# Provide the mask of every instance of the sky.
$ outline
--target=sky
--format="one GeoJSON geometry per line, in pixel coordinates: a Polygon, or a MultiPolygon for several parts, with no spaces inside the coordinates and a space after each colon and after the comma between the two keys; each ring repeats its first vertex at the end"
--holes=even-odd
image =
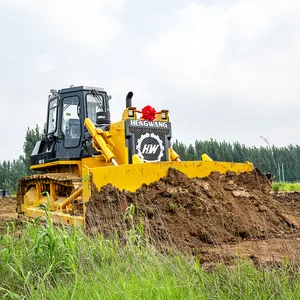
{"type": "Polygon", "coordinates": [[[125,97],[128,91],[134,91],[133,104],[139,109],[149,104],[157,110],[169,109],[173,138],[186,143],[191,143],[197,140],[215,139],[219,141],[239,142],[249,146],[266,146],[265,138],[270,145],[281,146],[300,143],[300,0],[252,0],[248,1],[222,0],[84,0],[0,0],[0,69],[1,105],[0,134],[2,141],[0,148],[0,161],[16,159],[21,153],[27,128],[34,128],[37,123],[41,128],[46,121],[47,100],[50,90],[82,85],[102,87],[112,96],[110,103],[113,122],[119,120],[125,107],[125,97]]]}

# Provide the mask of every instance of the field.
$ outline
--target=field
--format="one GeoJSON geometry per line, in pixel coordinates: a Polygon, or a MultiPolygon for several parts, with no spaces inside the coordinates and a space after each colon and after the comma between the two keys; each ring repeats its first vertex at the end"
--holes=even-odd
{"type": "Polygon", "coordinates": [[[174,173],[148,187],[144,187],[136,193],[122,193],[109,186],[99,193],[95,192],[88,207],[89,214],[89,228],[84,230],[53,226],[50,219],[43,225],[33,221],[20,224],[14,221],[7,225],[6,221],[15,220],[15,198],[0,198],[0,296],[7,299],[210,299],[215,298],[236,299],[281,298],[296,299],[300,292],[299,278],[300,248],[300,193],[272,192],[269,184],[258,174],[253,173],[239,177],[214,175],[207,179],[188,180],[180,174],[174,173]]]}
{"type": "Polygon", "coordinates": [[[272,185],[272,189],[275,191],[300,191],[300,183],[298,182],[274,182],[272,185]]]}
{"type": "Polygon", "coordinates": [[[240,260],[230,267],[223,265],[215,265],[208,268],[203,268],[197,259],[190,258],[180,255],[159,253],[149,244],[144,242],[138,234],[129,233],[128,243],[121,246],[117,239],[105,240],[100,237],[90,237],[79,231],[72,231],[62,228],[54,228],[50,221],[46,227],[34,224],[27,224],[21,232],[15,228],[9,228],[1,238],[0,293],[4,299],[210,299],[214,298],[231,299],[265,299],[282,297],[292,299],[300,293],[298,267],[286,260],[279,268],[272,266],[256,267],[245,260],[240,260]]]}

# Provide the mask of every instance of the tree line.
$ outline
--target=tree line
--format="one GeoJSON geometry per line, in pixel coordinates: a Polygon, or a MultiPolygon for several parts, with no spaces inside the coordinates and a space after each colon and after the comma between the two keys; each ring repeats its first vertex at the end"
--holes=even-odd
{"type": "Polygon", "coordinates": [[[17,190],[18,184],[19,179],[23,177],[34,173],[30,169],[30,157],[35,145],[37,141],[41,139],[42,135],[40,129],[38,125],[37,126],[33,129],[28,128],[25,136],[25,140],[23,146],[23,154],[18,157],[20,158],[9,161],[0,161],[0,189],[4,189],[8,191],[13,194],[15,194],[17,190]]]}
{"type": "Polygon", "coordinates": [[[248,161],[253,163],[255,167],[265,173],[269,171],[276,176],[275,181],[300,181],[300,146],[296,145],[290,145],[283,147],[267,146],[269,147],[254,147],[256,146],[249,147],[239,143],[240,142],[230,143],[223,141],[222,143],[212,139],[211,140],[203,141],[196,140],[193,144],[187,145],[176,140],[173,146],[174,150],[180,155],[181,159],[190,161],[195,160],[200,160],[203,153],[205,153],[210,156],[213,160],[219,161],[238,162],[243,162],[248,161]]]}
{"type": "MultiPolygon", "coordinates": [[[[275,181],[283,180],[288,181],[300,181],[300,146],[296,145],[289,145],[285,147],[254,147],[256,146],[249,147],[238,142],[230,143],[225,141],[221,142],[211,139],[212,140],[201,141],[197,140],[192,144],[187,145],[177,140],[173,143],[173,148],[180,156],[182,160],[192,161],[193,160],[201,160],[201,156],[204,152],[214,160],[219,161],[240,162],[250,161],[259,169],[264,173],[269,171],[276,176],[275,181]]],[[[16,193],[19,179],[33,173],[30,169],[30,156],[37,141],[42,138],[42,134],[38,125],[33,129],[28,128],[25,136],[25,140],[23,146],[23,154],[17,159],[10,161],[0,161],[0,189],[5,189],[12,193],[16,193]]]]}

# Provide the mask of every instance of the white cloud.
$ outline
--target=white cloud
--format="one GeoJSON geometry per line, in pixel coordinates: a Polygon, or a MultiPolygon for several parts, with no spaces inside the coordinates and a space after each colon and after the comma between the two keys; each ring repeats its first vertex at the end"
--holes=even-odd
{"type": "MultiPolygon", "coordinates": [[[[224,8],[192,2],[169,16],[169,22],[144,48],[144,65],[149,71],[148,81],[157,83],[167,100],[162,100],[167,105],[170,98],[187,110],[186,114],[180,114],[179,109],[172,109],[173,116],[182,120],[180,127],[176,125],[175,136],[193,141],[196,137],[206,139],[211,137],[219,139],[238,140],[250,144],[260,143],[259,136],[265,130],[274,132],[270,135],[275,143],[288,143],[286,138],[276,136],[279,128],[288,130],[291,119],[291,107],[299,108],[298,101],[300,94],[299,78],[300,58],[300,1],[275,1],[264,0],[260,1],[239,1],[224,8]],[[190,128],[186,125],[184,133],[181,124],[191,124],[191,119],[195,126],[190,128]]],[[[289,142],[299,143],[300,133],[289,142]]]]}
{"type": "MultiPolygon", "coordinates": [[[[0,0],[0,29],[4,42],[0,50],[2,102],[6,101],[3,113],[9,117],[0,123],[1,134],[5,135],[7,125],[19,136],[19,146],[28,126],[33,127],[37,122],[42,126],[46,116],[47,96],[50,88],[61,88],[71,85],[103,86],[112,95],[111,108],[113,120],[119,119],[125,106],[125,95],[131,89],[134,93],[134,103],[139,109],[148,104],[158,109],[170,109],[174,137],[187,142],[197,139],[215,138],[219,140],[238,141],[248,144],[264,144],[260,136],[267,136],[271,144],[282,145],[300,143],[300,132],[296,129],[300,106],[300,31],[300,2],[295,0],[241,0],[221,1],[195,0],[194,2],[181,0],[162,2],[158,0],[141,2],[137,0],[89,0],[83,1],[60,0],[0,0]],[[11,120],[13,120],[22,120],[22,124],[11,120]]],[[[13,155],[13,150],[4,149],[0,151],[13,155]]]]}
{"type": "Polygon", "coordinates": [[[149,63],[149,69],[160,68],[160,74],[170,80],[174,80],[188,87],[192,85],[198,87],[206,84],[209,75],[218,63],[221,58],[224,51],[226,38],[228,37],[229,29],[226,14],[223,10],[215,7],[208,7],[194,3],[190,3],[183,9],[176,12],[172,18],[168,28],[159,33],[155,40],[147,44],[144,50],[146,59],[149,63]]]}
{"type": "MultiPolygon", "coordinates": [[[[270,1],[264,1],[244,1],[230,6],[226,9],[194,3],[190,3],[184,8],[178,11],[171,17],[167,28],[162,29],[160,33],[144,47],[144,61],[150,70],[161,78],[172,80],[186,88],[193,88],[209,94],[218,87],[222,88],[223,93],[227,91],[240,93],[248,89],[253,92],[256,86],[265,91],[275,83],[277,92],[279,82],[291,84],[290,80],[284,80],[286,73],[280,72],[287,62],[294,62],[294,58],[300,50],[299,40],[296,35],[290,38],[289,44],[295,46],[293,50],[285,45],[283,52],[275,48],[278,43],[274,44],[269,40],[266,44],[266,39],[281,39],[283,36],[276,36],[276,30],[280,25],[281,19],[277,20],[278,13],[284,20],[285,15],[282,10],[287,6],[285,1],[271,1],[275,6],[270,6],[270,1]],[[262,81],[266,84],[263,89],[262,81]]],[[[300,3],[292,8],[300,13],[300,3]]]]}
{"type": "Polygon", "coordinates": [[[36,66],[39,73],[45,73],[53,71],[57,69],[57,63],[56,59],[53,55],[49,54],[40,54],[36,59],[36,66]]]}
{"type": "MultiPolygon", "coordinates": [[[[21,10],[37,19],[41,26],[44,25],[47,30],[57,38],[57,42],[66,41],[71,45],[94,47],[98,44],[100,51],[105,51],[108,46],[122,31],[122,26],[117,16],[120,11],[125,5],[125,0],[84,0],[86,1],[78,0],[29,0],[25,1],[21,0],[2,0],[1,4],[21,10]]],[[[69,52],[74,51],[71,46],[69,52]]]]}

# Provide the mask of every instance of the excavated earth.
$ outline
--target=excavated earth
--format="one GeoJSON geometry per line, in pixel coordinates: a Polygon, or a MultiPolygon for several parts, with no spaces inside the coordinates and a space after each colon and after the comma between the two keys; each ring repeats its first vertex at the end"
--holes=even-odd
{"type": "Polygon", "coordinates": [[[282,193],[274,194],[266,177],[257,170],[250,173],[243,173],[238,176],[233,173],[225,175],[213,173],[207,178],[188,179],[183,173],[170,168],[168,176],[148,186],[144,185],[134,193],[126,191],[122,192],[110,185],[104,186],[99,193],[93,186],[93,195],[87,206],[87,222],[89,233],[99,233],[109,236],[118,233],[120,240],[124,239],[126,230],[132,227],[132,214],[136,230],[142,227],[144,234],[157,249],[164,252],[177,252],[197,256],[202,263],[208,264],[212,262],[219,261],[230,263],[239,257],[251,258],[254,263],[279,263],[285,261],[287,257],[295,262],[300,264],[300,193],[282,193]],[[134,215],[129,208],[131,204],[135,207],[134,215]]]}
{"type": "MultiPolygon", "coordinates": [[[[92,198],[87,204],[87,230],[89,234],[102,234],[107,237],[113,236],[117,233],[121,242],[126,240],[126,232],[133,227],[151,242],[158,251],[165,252],[176,252],[196,256],[205,267],[213,263],[220,262],[231,264],[238,258],[249,258],[256,264],[275,264],[284,262],[288,259],[300,265],[300,193],[273,193],[267,179],[257,170],[250,173],[243,173],[238,176],[233,173],[222,175],[218,173],[212,173],[209,177],[190,179],[177,170],[169,169],[169,175],[148,186],[144,185],[134,193],[126,191],[121,191],[110,185],[103,187],[100,192],[92,185],[92,198]]],[[[6,221],[15,217],[15,198],[0,198],[0,230],[6,221]]]]}
{"type": "Polygon", "coordinates": [[[5,223],[10,220],[13,220],[16,216],[16,198],[12,197],[1,197],[0,200],[0,228],[5,226],[5,223]]]}

